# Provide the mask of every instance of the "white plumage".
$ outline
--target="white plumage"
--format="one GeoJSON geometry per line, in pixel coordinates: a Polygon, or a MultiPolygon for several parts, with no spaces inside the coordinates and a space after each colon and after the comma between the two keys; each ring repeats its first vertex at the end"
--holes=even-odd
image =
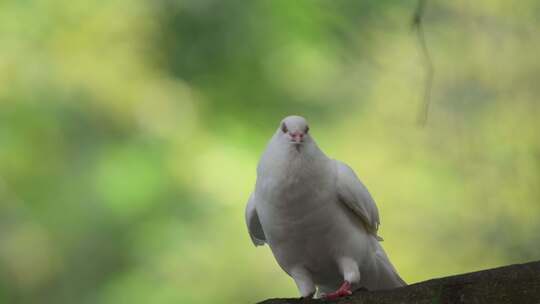
{"type": "Polygon", "coordinates": [[[255,189],[249,199],[246,209],[246,219],[250,237],[256,246],[268,244],[281,268],[293,278],[302,297],[312,297],[318,289],[319,294],[328,294],[337,297],[348,294],[356,288],[363,287],[369,290],[389,289],[405,285],[379,243],[382,239],[378,237],[379,216],[377,207],[367,189],[360,181],[351,168],[341,162],[327,157],[319,148],[308,132],[308,125],[304,118],[297,116],[289,116],[284,119],[270,141],[259,162],[255,189]],[[350,287],[344,285],[350,282],[350,287]]]}

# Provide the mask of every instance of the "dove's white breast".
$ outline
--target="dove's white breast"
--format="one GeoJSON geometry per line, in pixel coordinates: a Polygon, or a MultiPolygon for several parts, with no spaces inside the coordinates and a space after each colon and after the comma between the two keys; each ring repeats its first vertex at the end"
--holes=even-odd
{"type": "Polygon", "coordinates": [[[299,265],[309,270],[318,284],[340,282],[340,273],[336,263],[343,253],[357,257],[369,256],[367,252],[373,239],[368,236],[358,219],[342,204],[338,200],[336,185],[336,173],[335,162],[322,155],[317,160],[305,157],[306,153],[295,155],[294,153],[286,156],[278,153],[271,153],[272,157],[263,156],[260,164],[265,170],[259,170],[256,188],[257,202],[256,208],[269,245],[280,266],[287,272],[299,265]]]}

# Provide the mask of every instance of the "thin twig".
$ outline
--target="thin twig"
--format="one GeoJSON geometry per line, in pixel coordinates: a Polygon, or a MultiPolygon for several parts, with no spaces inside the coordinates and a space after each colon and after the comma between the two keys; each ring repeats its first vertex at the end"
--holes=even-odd
{"type": "Polygon", "coordinates": [[[427,0],[419,0],[413,17],[412,26],[416,32],[419,45],[419,49],[422,56],[424,62],[425,76],[425,85],[423,98],[420,110],[418,114],[418,122],[422,127],[426,124],[428,116],[431,99],[432,81],[433,81],[434,69],[433,65],[425,39],[424,29],[423,24],[423,19],[424,11],[426,4],[427,0]]]}

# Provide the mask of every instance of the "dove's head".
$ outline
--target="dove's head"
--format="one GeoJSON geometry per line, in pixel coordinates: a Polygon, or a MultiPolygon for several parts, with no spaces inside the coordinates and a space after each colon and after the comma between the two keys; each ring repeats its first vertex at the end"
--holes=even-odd
{"type": "Polygon", "coordinates": [[[295,145],[301,145],[310,140],[309,133],[309,127],[307,121],[303,117],[294,115],[284,118],[281,122],[279,128],[277,131],[279,136],[282,140],[295,145]]]}

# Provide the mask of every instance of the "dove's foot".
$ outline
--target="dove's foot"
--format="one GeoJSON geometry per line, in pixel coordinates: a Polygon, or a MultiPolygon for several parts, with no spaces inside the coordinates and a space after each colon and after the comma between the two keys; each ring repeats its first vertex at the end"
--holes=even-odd
{"type": "Polygon", "coordinates": [[[350,282],[346,281],[344,281],[340,288],[334,292],[326,294],[324,297],[324,299],[331,300],[333,300],[341,297],[350,295],[352,294],[350,282]]]}

